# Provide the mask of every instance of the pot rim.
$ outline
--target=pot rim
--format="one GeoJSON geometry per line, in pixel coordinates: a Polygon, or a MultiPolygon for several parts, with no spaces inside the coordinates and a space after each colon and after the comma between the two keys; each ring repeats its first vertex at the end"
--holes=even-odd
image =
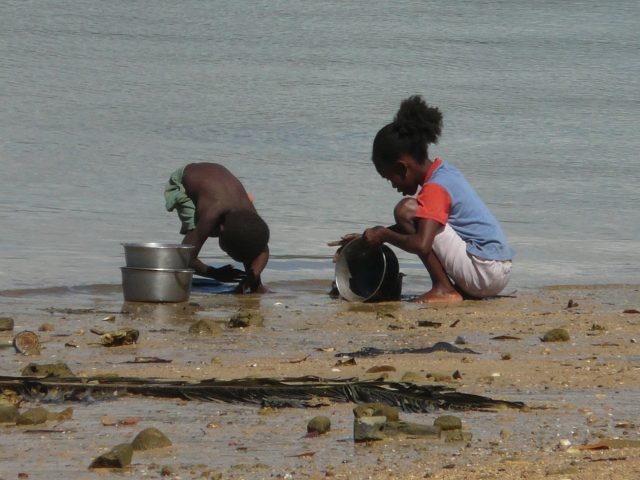
{"type": "Polygon", "coordinates": [[[153,268],[131,267],[124,266],[119,268],[122,270],[131,270],[144,271],[157,272],[164,273],[162,272],[171,273],[193,273],[196,271],[192,269],[173,269],[157,268],[153,268]]]}
{"type": "Polygon", "coordinates": [[[191,249],[196,248],[192,245],[186,244],[174,244],[155,242],[147,242],[145,243],[121,243],[122,246],[127,247],[141,248],[162,249],[168,248],[177,249],[175,248],[191,249]]]}

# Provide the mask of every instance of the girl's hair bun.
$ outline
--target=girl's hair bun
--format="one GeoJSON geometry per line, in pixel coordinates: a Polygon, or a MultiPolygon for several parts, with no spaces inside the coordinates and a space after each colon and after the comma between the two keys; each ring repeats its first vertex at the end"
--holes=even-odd
{"type": "Polygon", "coordinates": [[[427,144],[436,144],[442,132],[443,116],[437,107],[431,107],[427,105],[423,98],[419,95],[414,95],[403,100],[393,122],[395,129],[400,137],[407,137],[418,136],[427,144]]]}

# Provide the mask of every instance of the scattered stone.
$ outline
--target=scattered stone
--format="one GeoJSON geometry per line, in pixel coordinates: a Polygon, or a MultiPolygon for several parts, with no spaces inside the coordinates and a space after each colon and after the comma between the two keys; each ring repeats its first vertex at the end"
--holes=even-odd
{"type": "Polygon", "coordinates": [[[370,373],[391,372],[395,372],[396,368],[390,365],[382,365],[378,366],[374,366],[370,368],[366,371],[366,373],[370,373]]]}
{"type": "Polygon", "coordinates": [[[30,355],[35,356],[40,355],[39,342],[38,338],[36,334],[30,331],[23,331],[15,336],[13,339],[13,345],[16,351],[25,355],[30,355]]]}
{"type": "Polygon", "coordinates": [[[52,324],[44,322],[38,329],[38,331],[43,332],[49,332],[54,331],[54,327],[52,324]]]}
{"type": "Polygon", "coordinates": [[[561,439],[558,444],[556,448],[561,451],[566,451],[570,448],[572,444],[570,440],[568,439],[561,439]]]}
{"type": "Polygon", "coordinates": [[[56,421],[58,422],[63,421],[70,420],[72,419],[73,411],[73,407],[69,407],[64,410],[60,412],[57,413],[53,412],[48,412],[48,416],[47,420],[50,421],[56,421]]]}
{"type": "Polygon", "coordinates": [[[452,374],[452,378],[455,379],[462,379],[462,376],[458,369],[452,374]]]}
{"type": "Polygon", "coordinates": [[[425,378],[429,378],[436,382],[449,382],[453,380],[452,376],[447,374],[433,373],[428,373],[425,378]]]}
{"type": "Polygon", "coordinates": [[[272,416],[277,414],[278,413],[277,409],[273,407],[266,406],[261,408],[258,412],[258,415],[265,416],[272,416]]]}
{"type": "Polygon", "coordinates": [[[131,345],[137,343],[139,336],[139,330],[128,328],[107,332],[94,328],[90,329],[90,331],[95,334],[100,335],[103,345],[110,347],[115,346],[131,345]]]}
{"type": "Polygon", "coordinates": [[[501,354],[501,359],[507,361],[512,359],[512,354],[510,352],[506,352],[501,354]]]}
{"type": "Polygon", "coordinates": [[[123,443],[113,447],[108,453],[99,456],[93,460],[88,469],[101,468],[123,468],[130,465],[133,454],[132,444],[127,443],[123,443]]]}
{"type": "Polygon", "coordinates": [[[570,298],[567,304],[567,308],[574,308],[579,306],[579,304],[571,299],[570,298]]]}
{"type": "Polygon", "coordinates": [[[37,407],[26,411],[19,416],[16,421],[16,425],[36,425],[41,424],[46,422],[48,418],[50,413],[46,409],[41,407],[37,407]]]}
{"type": "Polygon", "coordinates": [[[338,360],[334,366],[356,366],[357,364],[355,358],[346,358],[344,359],[338,359],[338,360]]]}
{"type": "Polygon", "coordinates": [[[14,322],[13,318],[7,317],[0,317],[0,331],[12,331],[14,328],[14,322]]]}
{"type": "Polygon", "coordinates": [[[319,434],[323,434],[329,432],[331,427],[331,421],[328,417],[324,416],[316,416],[309,421],[307,425],[307,432],[311,432],[315,431],[319,434]]]}
{"type": "Polygon", "coordinates": [[[218,325],[218,323],[210,319],[202,319],[190,326],[189,331],[190,334],[202,336],[213,336],[217,335],[222,334],[224,330],[218,325]]]}
{"type": "Polygon", "coordinates": [[[357,418],[384,416],[388,421],[395,422],[399,421],[399,414],[397,408],[392,406],[386,405],[380,402],[373,402],[359,405],[352,410],[356,419],[357,418]]]}
{"type": "Polygon", "coordinates": [[[0,423],[16,423],[17,420],[20,414],[18,408],[14,405],[0,405],[0,423]]]}
{"type": "Polygon", "coordinates": [[[164,477],[168,476],[172,476],[176,474],[175,469],[169,466],[163,466],[161,469],[160,475],[164,477]]]}
{"type": "Polygon", "coordinates": [[[440,428],[444,431],[456,430],[460,430],[462,428],[462,424],[461,419],[453,415],[444,415],[435,419],[433,425],[440,428]]]}
{"type": "Polygon", "coordinates": [[[382,440],[384,436],[383,432],[387,418],[383,416],[376,416],[372,417],[363,417],[354,419],[354,442],[361,442],[378,440],[382,440]]]}
{"type": "Polygon", "coordinates": [[[402,434],[415,437],[421,437],[440,438],[441,433],[441,429],[440,427],[407,422],[394,422],[388,421],[385,425],[385,434],[392,435],[402,434]]]}
{"type": "Polygon", "coordinates": [[[131,444],[132,450],[145,450],[168,447],[172,445],[171,441],[158,429],[154,427],[150,427],[141,431],[134,439],[131,444]]]}
{"type": "Polygon", "coordinates": [[[446,434],[444,441],[445,443],[456,442],[460,442],[464,441],[466,442],[471,441],[472,437],[472,433],[470,432],[458,430],[450,431],[446,434]]]}
{"type": "Polygon", "coordinates": [[[39,365],[35,363],[30,363],[21,372],[23,376],[40,376],[61,378],[76,377],[65,363],[47,364],[39,365]]]}
{"type": "Polygon", "coordinates": [[[401,379],[401,382],[406,382],[413,383],[422,381],[424,377],[421,375],[417,373],[409,371],[405,373],[401,379]]]}
{"type": "Polygon", "coordinates": [[[555,328],[557,329],[552,329],[546,332],[541,340],[544,342],[566,342],[570,340],[569,332],[565,329],[559,328],[555,328]]]}
{"type": "Polygon", "coordinates": [[[600,418],[596,415],[592,414],[593,415],[589,415],[586,420],[587,425],[591,426],[596,424],[600,422],[600,418]]]}
{"type": "Polygon", "coordinates": [[[229,328],[246,328],[251,326],[258,327],[264,327],[264,317],[260,314],[256,312],[245,312],[241,311],[236,314],[232,316],[229,322],[229,328]]]}

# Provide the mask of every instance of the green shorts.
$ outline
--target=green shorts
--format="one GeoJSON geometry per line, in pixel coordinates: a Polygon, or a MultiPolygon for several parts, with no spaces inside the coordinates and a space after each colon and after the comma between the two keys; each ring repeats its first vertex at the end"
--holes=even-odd
{"type": "Polygon", "coordinates": [[[176,210],[182,223],[180,233],[184,235],[190,230],[194,229],[196,225],[195,220],[195,204],[186,193],[185,188],[182,181],[185,165],[180,168],[173,173],[166,185],[164,194],[166,203],[166,210],[170,212],[176,210]]]}

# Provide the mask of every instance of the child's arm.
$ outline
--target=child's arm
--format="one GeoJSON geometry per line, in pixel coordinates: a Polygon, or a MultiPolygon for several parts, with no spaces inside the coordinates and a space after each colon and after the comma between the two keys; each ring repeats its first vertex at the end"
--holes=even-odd
{"type": "Polygon", "coordinates": [[[269,258],[269,249],[267,244],[264,251],[250,264],[246,263],[244,266],[246,270],[246,278],[242,280],[235,290],[235,293],[245,293],[249,291],[252,293],[270,293],[262,284],[260,275],[267,265],[269,258]]]}
{"type": "Polygon", "coordinates": [[[387,228],[380,226],[375,227],[365,230],[363,236],[368,243],[374,247],[380,246],[384,243],[389,243],[409,253],[415,254],[421,257],[427,256],[431,251],[434,239],[438,229],[443,225],[432,219],[425,219],[421,218],[417,220],[417,230],[415,234],[408,234],[400,233],[392,227],[387,228]]]}
{"type": "Polygon", "coordinates": [[[229,265],[219,268],[211,267],[203,262],[198,257],[200,252],[204,244],[211,234],[219,225],[218,220],[220,216],[215,209],[200,208],[198,211],[199,219],[195,229],[188,231],[185,236],[182,243],[185,244],[193,245],[189,267],[198,275],[224,282],[237,281],[242,279],[245,275],[242,270],[233,268],[233,266],[229,265]]]}

